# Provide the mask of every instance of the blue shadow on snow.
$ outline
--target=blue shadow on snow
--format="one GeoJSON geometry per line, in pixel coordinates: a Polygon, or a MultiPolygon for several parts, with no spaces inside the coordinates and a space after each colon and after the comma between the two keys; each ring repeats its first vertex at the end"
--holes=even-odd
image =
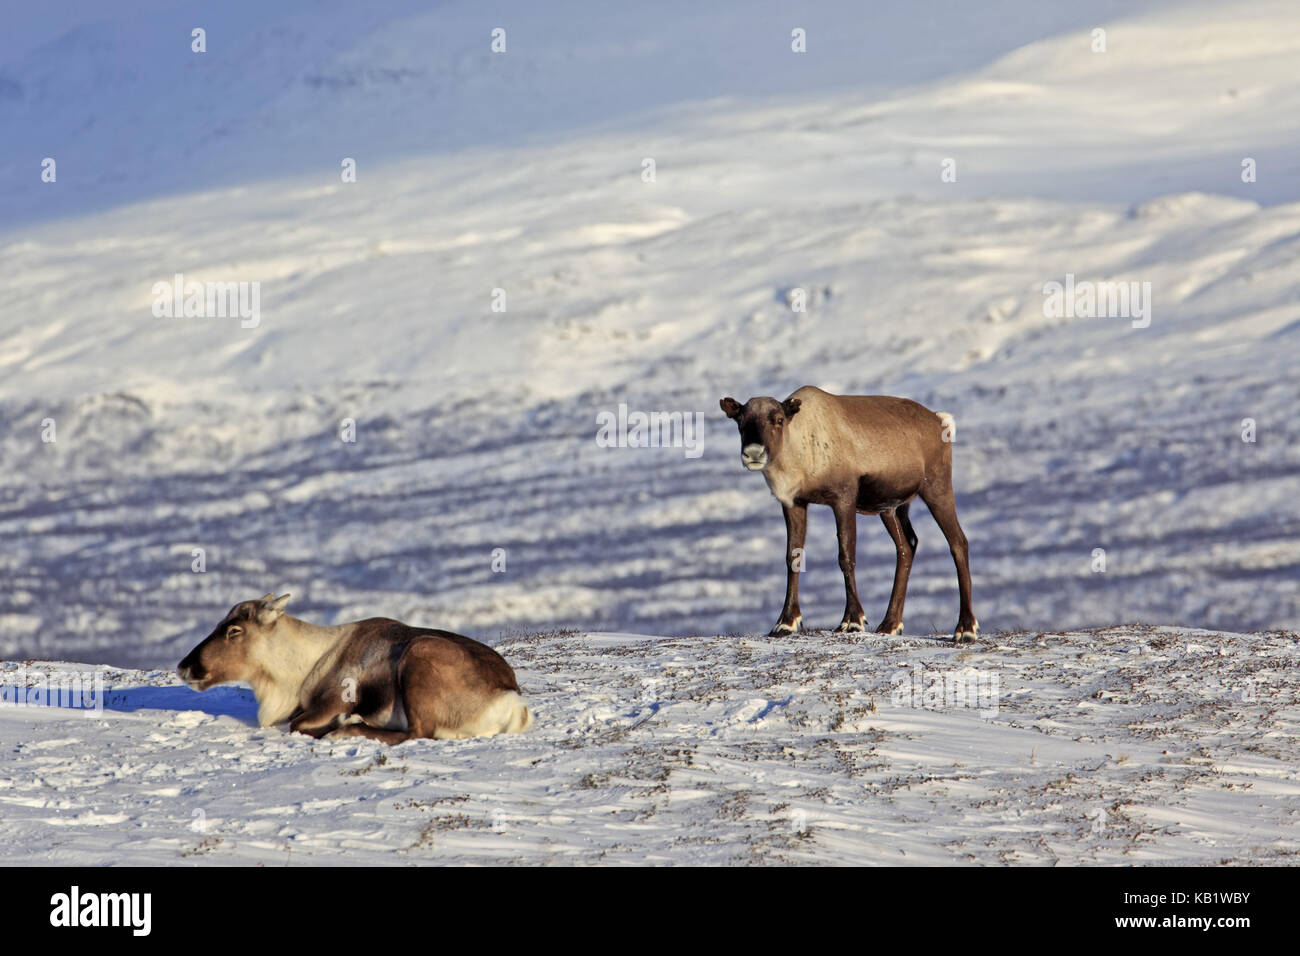
{"type": "Polygon", "coordinates": [[[216,687],[204,692],[197,692],[184,685],[162,687],[150,686],[105,690],[104,710],[131,713],[144,710],[182,711],[199,711],[214,716],[232,716],[256,727],[257,704],[252,691],[248,688],[228,686],[216,687]]]}

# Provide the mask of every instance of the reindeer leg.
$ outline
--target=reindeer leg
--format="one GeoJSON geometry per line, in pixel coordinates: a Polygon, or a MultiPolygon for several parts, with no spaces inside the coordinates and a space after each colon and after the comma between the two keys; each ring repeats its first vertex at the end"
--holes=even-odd
{"type": "Polygon", "coordinates": [[[907,502],[891,513],[882,513],[880,517],[896,546],[897,556],[893,588],[885,618],[877,629],[877,633],[898,634],[903,630],[903,610],[907,586],[917,541],[908,516],[908,506],[907,502]]]}
{"type": "Polygon", "coordinates": [[[357,723],[351,723],[338,728],[330,733],[331,739],[336,739],[356,736],[379,740],[388,744],[393,745],[412,739],[416,736],[409,730],[397,730],[373,727],[365,724],[357,723]]]}
{"type": "Polygon", "coordinates": [[[306,704],[297,708],[289,718],[289,728],[291,732],[303,733],[318,739],[335,730],[343,719],[349,716],[356,709],[354,704],[333,693],[317,690],[310,698],[306,704]]]}
{"type": "Polygon", "coordinates": [[[303,733],[318,739],[335,730],[339,718],[346,715],[346,711],[336,705],[323,707],[317,706],[298,710],[290,719],[289,726],[290,732],[303,733]]]}
{"type": "Polygon", "coordinates": [[[960,599],[959,619],[954,632],[954,640],[958,643],[974,641],[978,633],[978,623],[971,607],[971,587],[969,569],[969,552],[967,539],[957,519],[953,492],[950,484],[944,484],[927,493],[922,493],[923,499],[948,541],[957,571],[960,599]]]}
{"type": "Polygon", "coordinates": [[[857,515],[854,496],[838,498],[832,505],[835,516],[839,549],[839,564],[844,576],[846,595],[846,606],[843,618],[837,630],[841,632],[861,632],[865,630],[867,622],[857,591],[855,571],[856,561],[856,533],[857,515]]]}
{"type": "Polygon", "coordinates": [[[798,577],[804,564],[804,548],[806,532],[807,504],[796,503],[790,506],[783,506],[787,535],[786,561],[787,571],[787,584],[785,602],[779,619],[769,635],[774,636],[799,632],[801,625],[801,614],[798,601],[798,577]]]}

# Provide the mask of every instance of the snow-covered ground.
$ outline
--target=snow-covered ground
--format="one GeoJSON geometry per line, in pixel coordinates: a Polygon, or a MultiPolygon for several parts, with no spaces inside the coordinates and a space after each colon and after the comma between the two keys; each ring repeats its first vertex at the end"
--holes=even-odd
{"type": "Polygon", "coordinates": [[[249,692],[221,688],[201,694],[176,686],[170,673],[108,670],[102,714],[0,707],[0,736],[9,755],[0,796],[0,862],[356,864],[395,863],[690,863],[809,862],[872,864],[1147,864],[1294,863],[1298,856],[1300,650],[1292,634],[1242,635],[1170,628],[1117,628],[1086,632],[1008,634],[966,649],[926,637],[853,639],[826,633],[779,639],[731,636],[663,638],[554,632],[514,638],[499,647],[515,664],[539,722],[530,733],[470,741],[330,742],[253,726],[249,692]]]}
{"type": "MultiPolygon", "coordinates": [[[[1300,613],[1300,427],[1294,369],[1300,345],[1300,9],[1293,2],[901,3],[865,15],[848,0],[810,5],[797,17],[775,4],[543,4],[182,4],[129,0],[108,23],[98,2],[14,12],[0,45],[0,611],[0,657],[110,665],[114,697],[101,721],[42,711],[0,711],[10,858],[281,860],[300,851],[319,860],[438,858],[948,860],[1258,860],[1295,851],[1284,802],[1295,795],[1295,687],[1284,678],[1300,613]],[[967,651],[934,641],[956,622],[955,572],[938,529],[920,508],[905,638],[755,638],[775,622],[784,582],[782,518],[761,479],[739,468],[737,434],[716,407],[720,396],[784,395],[804,383],[842,392],[903,394],[956,415],[955,479],[985,642],[967,651]],[[292,612],[322,624],[380,615],[467,632],[503,648],[538,704],[539,729],[524,738],[380,749],[302,740],[247,727],[247,693],[177,688],[169,670],[234,602],[273,590],[294,594],[292,612]],[[960,658],[1001,676],[997,716],[886,707],[884,689],[900,665],[951,666],[960,658]],[[701,414],[700,449],[601,447],[598,415],[628,409],[701,414]],[[1149,320],[1050,315],[1043,287],[1068,280],[1150,283],[1149,320]],[[258,282],[257,319],[155,316],[155,283],[258,282]],[[1230,689],[1268,667],[1255,699],[1204,687],[1208,659],[1230,689]],[[207,53],[190,52],[191,27],[207,26],[207,53]],[[187,829],[193,809],[212,821],[208,837],[187,829]],[[507,28],[507,53],[489,50],[495,26],[507,28]],[[807,30],[807,53],[790,51],[793,28],[807,30]]],[[[813,510],[802,604],[808,627],[838,622],[843,600],[830,515],[813,510]]],[[[880,621],[893,573],[893,548],[878,521],[860,520],[858,578],[870,621],[880,621]]]]}

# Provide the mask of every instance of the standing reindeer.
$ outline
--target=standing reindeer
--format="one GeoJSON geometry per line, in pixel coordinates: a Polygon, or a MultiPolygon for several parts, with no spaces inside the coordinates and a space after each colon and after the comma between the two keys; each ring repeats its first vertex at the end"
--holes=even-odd
{"type": "Polygon", "coordinates": [[[740,428],[742,461],[747,470],[762,471],[770,491],[782,503],[787,531],[787,582],[785,604],[771,635],[799,632],[802,620],[798,602],[798,580],[805,537],[807,504],[826,504],[834,511],[847,604],[838,631],[864,631],[867,623],[855,584],[857,514],[879,514],[897,548],[897,561],[892,593],[879,633],[901,634],[904,600],[917,540],[908,516],[911,500],[919,494],[947,538],[956,567],[960,594],[959,619],[954,632],[955,642],[974,641],[979,626],[972,610],[967,540],[957,519],[951,476],[951,440],[943,434],[952,426],[952,416],[934,412],[911,400],[886,396],[839,396],[805,385],[784,401],[758,396],[742,405],[729,396],[720,400],[721,409],[740,428]]]}
{"type": "Polygon", "coordinates": [[[261,599],[238,603],[197,647],[179,663],[178,674],[191,688],[201,691],[218,684],[243,680],[251,685],[259,705],[258,722],[261,727],[288,721],[290,730],[318,737],[366,736],[392,744],[415,738],[464,738],[527,730],[533,718],[521,695],[513,669],[495,650],[473,639],[445,631],[412,627],[390,619],[374,618],[331,627],[314,625],[283,613],[290,595],[267,594],[261,599]]]}

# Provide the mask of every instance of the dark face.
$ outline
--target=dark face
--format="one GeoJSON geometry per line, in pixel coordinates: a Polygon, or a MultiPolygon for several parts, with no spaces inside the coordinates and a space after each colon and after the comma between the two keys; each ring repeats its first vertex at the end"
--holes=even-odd
{"type": "Polygon", "coordinates": [[[234,607],[209,635],[181,661],[178,667],[178,674],[192,689],[202,691],[219,684],[245,679],[248,646],[258,625],[256,620],[257,602],[243,602],[234,607]]]}
{"type": "Polygon", "coordinates": [[[798,399],[787,399],[784,403],[770,397],[753,397],[743,406],[728,396],[720,401],[720,406],[726,415],[736,422],[740,433],[742,465],[752,471],[761,471],[778,458],[783,444],[789,421],[799,411],[800,403],[798,399]]]}

